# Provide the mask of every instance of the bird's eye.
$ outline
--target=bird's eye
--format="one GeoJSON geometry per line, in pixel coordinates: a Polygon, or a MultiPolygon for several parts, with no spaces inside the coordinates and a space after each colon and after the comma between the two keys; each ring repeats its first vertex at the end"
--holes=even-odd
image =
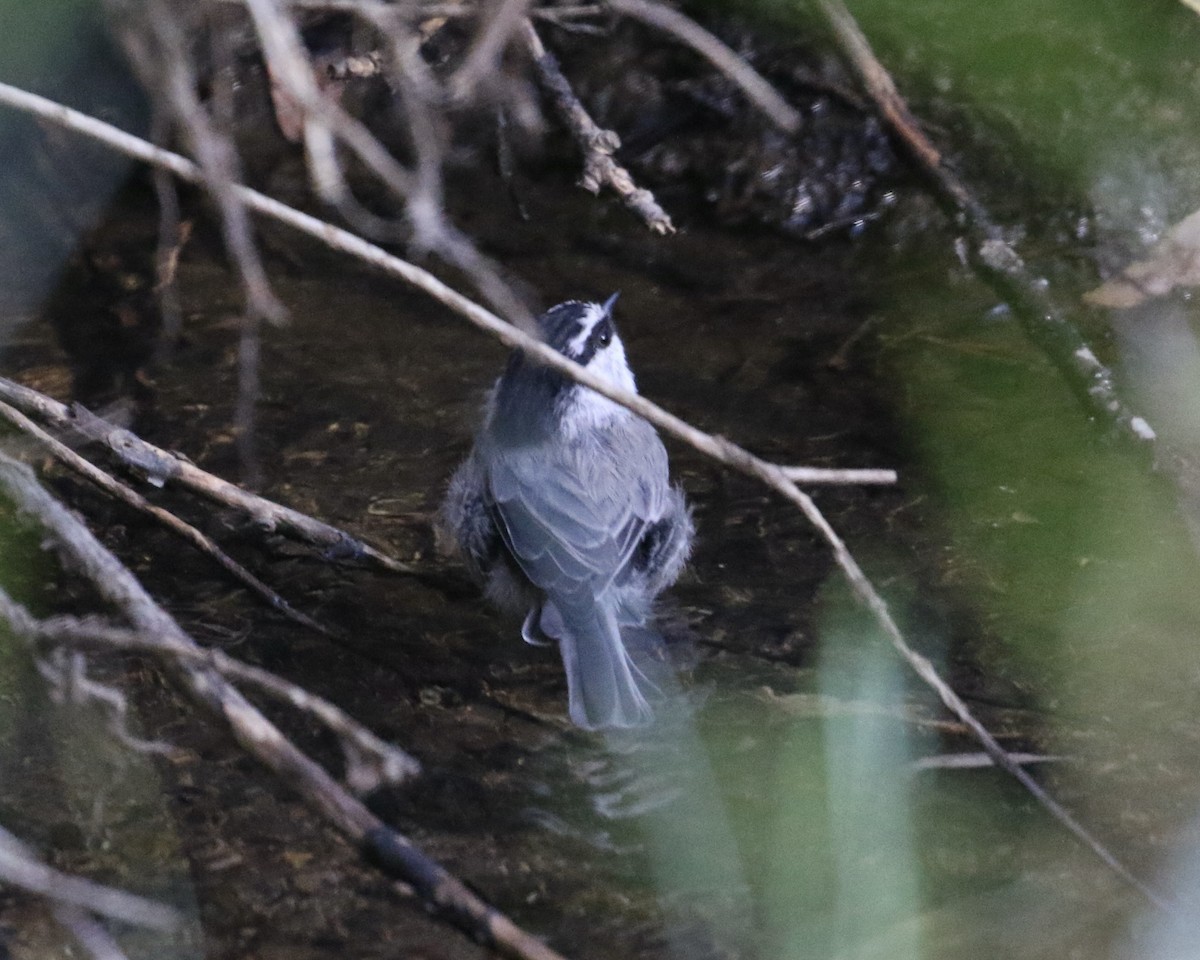
{"type": "Polygon", "coordinates": [[[593,339],[599,349],[605,348],[612,342],[614,331],[611,323],[606,319],[597,326],[593,334],[593,339]]]}

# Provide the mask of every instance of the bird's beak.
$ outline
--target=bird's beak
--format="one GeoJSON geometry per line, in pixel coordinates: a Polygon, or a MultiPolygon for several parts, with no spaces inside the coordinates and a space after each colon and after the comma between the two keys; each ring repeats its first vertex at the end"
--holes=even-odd
{"type": "Polygon", "coordinates": [[[611,295],[604,303],[602,308],[604,316],[611,318],[612,310],[620,295],[620,290],[611,295]]]}

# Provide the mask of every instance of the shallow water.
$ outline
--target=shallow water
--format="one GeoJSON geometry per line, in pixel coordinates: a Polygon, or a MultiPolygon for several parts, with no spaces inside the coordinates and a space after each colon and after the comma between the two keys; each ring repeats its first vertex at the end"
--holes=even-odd
{"type": "MultiPolygon", "coordinates": [[[[673,467],[697,512],[698,551],[663,615],[681,666],[680,684],[653,730],[609,736],[585,735],[565,723],[565,689],[555,652],[521,644],[518,624],[492,613],[434,541],[430,523],[449,473],[466,451],[480,398],[505,359],[499,347],[423,298],[329,254],[267,230],[274,279],[292,322],[264,335],[259,439],[267,494],[370,539],[426,571],[419,580],[335,565],[295,547],[266,549],[232,517],[209,515],[168,490],[162,500],[197,518],[297,607],[344,632],[338,643],[302,632],[257,606],[203,562],[69,480],[55,482],[196,637],[307,685],[420,757],[428,773],[411,788],[372,798],[377,809],[512,916],[572,957],[1162,957],[1194,934],[1163,922],[1005,777],[991,770],[919,771],[913,760],[973,747],[899,663],[854,601],[812,529],[767,490],[670,443],[673,467]]],[[[886,596],[914,645],[933,658],[1006,745],[1064,758],[1036,769],[1053,792],[1142,876],[1185,901],[1196,892],[1190,838],[1195,818],[1196,553],[1174,487],[1102,436],[1009,314],[953,258],[953,232],[911,191],[884,230],[816,246],[685,216],[679,237],[651,239],[621,211],[545,171],[523,193],[532,220],[517,221],[498,182],[479,172],[459,221],[545,303],[622,291],[618,319],[642,391],[684,417],[782,463],[899,468],[898,489],[819,491],[817,499],[886,596]]],[[[0,821],[53,853],[57,865],[172,898],[197,920],[174,947],[179,956],[476,956],[481,952],[376,877],[319,821],[154,682],[137,695],[142,723],[189,750],[177,764],[132,761],[68,712],[50,714],[18,653],[6,649],[0,821]]],[[[231,479],[240,471],[232,434],[239,296],[212,238],[202,229],[180,266],[186,333],[138,426],[144,435],[231,479]]],[[[1187,441],[1189,383],[1190,304],[1173,303],[1098,345],[1129,372],[1139,400],[1187,441]],[[1158,375],[1167,367],[1177,394],[1163,394],[1158,375]]],[[[29,324],[7,345],[3,369],[63,397],[70,387],[65,361],[45,327],[29,324]]],[[[1066,213],[1029,240],[1066,297],[1105,250],[1058,248],[1066,213]]],[[[23,590],[49,604],[91,610],[85,590],[55,582],[51,561],[24,543],[23,590]]],[[[153,209],[135,188],[110,215],[107,231],[120,241],[153,235],[153,209]]],[[[31,922],[0,898],[16,956],[31,922]]],[[[287,728],[332,765],[336,752],[302,722],[287,728]]],[[[137,939],[132,955],[166,956],[164,944],[137,939]]]]}

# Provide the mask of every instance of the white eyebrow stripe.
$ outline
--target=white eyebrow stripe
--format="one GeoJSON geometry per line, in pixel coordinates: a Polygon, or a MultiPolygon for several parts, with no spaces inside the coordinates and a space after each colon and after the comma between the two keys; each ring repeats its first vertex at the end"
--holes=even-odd
{"type": "Polygon", "coordinates": [[[580,332],[568,342],[568,348],[572,354],[580,353],[586,341],[594,328],[605,316],[602,305],[594,303],[586,304],[587,310],[582,320],[583,326],[580,332]]]}

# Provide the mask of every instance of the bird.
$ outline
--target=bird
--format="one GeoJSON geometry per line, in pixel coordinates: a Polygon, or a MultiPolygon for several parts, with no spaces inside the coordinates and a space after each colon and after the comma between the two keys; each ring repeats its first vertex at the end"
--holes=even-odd
{"type": "MultiPolygon", "coordinates": [[[[694,533],[692,515],[681,488],[670,483],[667,451],[653,426],[635,413],[515,349],[485,401],[482,422],[468,456],[451,477],[438,522],[473,577],[496,606],[525,614],[521,632],[527,643],[558,645],[567,680],[569,717],[584,729],[637,727],[651,722],[654,712],[646,696],[657,689],[631,656],[628,645],[656,644],[662,639],[653,625],[653,600],[678,578],[690,555],[694,533]]],[[[548,345],[620,389],[636,394],[636,383],[612,317],[617,293],[602,304],[573,300],[556,305],[537,318],[539,333],[548,345]]]]}

